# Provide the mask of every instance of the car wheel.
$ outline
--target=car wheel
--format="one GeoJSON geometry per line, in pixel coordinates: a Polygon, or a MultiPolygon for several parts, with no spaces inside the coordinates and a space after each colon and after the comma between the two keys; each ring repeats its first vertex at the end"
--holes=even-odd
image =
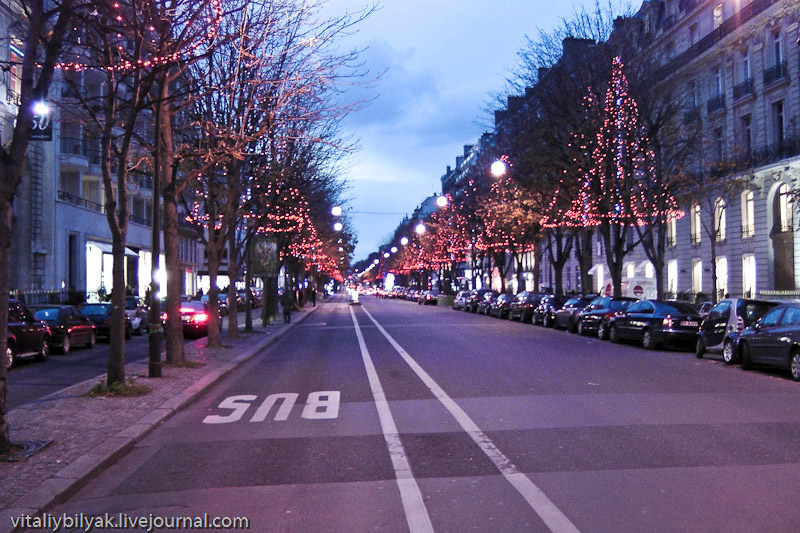
{"type": "Polygon", "coordinates": [[[617,328],[613,323],[609,327],[608,332],[608,336],[609,340],[613,343],[619,343],[620,341],[617,328]]]}
{"type": "Polygon", "coordinates": [[[93,330],[90,334],[90,335],[89,339],[86,344],[86,348],[91,349],[95,346],[96,342],[96,334],[93,330]]]}
{"type": "Polygon", "coordinates": [[[695,354],[697,358],[702,358],[705,351],[705,346],[702,337],[698,337],[696,341],[695,354]]]}
{"type": "Polygon", "coordinates": [[[10,343],[7,345],[5,361],[6,370],[10,369],[14,364],[15,361],[13,347],[10,343]]]}
{"type": "Polygon", "coordinates": [[[602,340],[606,340],[608,337],[607,325],[603,323],[600,323],[598,327],[598,338],[602,340]]]}
{"type": "Polygon", "coordinates": [[[577,324],[570,322],[568,326],[568,329],[570,333],[577,333],[577,324]]]}
{"type": "Polygon", "coordinates": [[[747,370],[751,368],[750,352],[748,344],[744,341],[741,345],[740,352],[741,363],[741,368],[747,370]]]}
{"type": "Polygon", "coordinates": [[[582,335],[582,336],[587,334],[587,332],[583,322],[579,321],[577,325],[577,329],[576,330],[577,334],[582,335]]]}
{"type": "Polygon", "coordinates": [[[543,326],[547,328],[552,328],[553,326],[553,322],[549,315],[545,315],[543,319],[543,326]]]}
{"type": "Polygon", "coordinates": [[[800,350],[794,349],[790,356],[790,369],[793,381],[800,381],[800,350]]]}
{"type": "Polygon", "coordinates": [[[726,340],[723,347],[723,360],[726,364],[730,365],[735,363],[737,358],[736,356],[734,344],[731,340],[726,340]]]}
{"type": "Polygon", "coordinates": [[[38,352],[36,357],[40,361],[47,361],[50,352],[49,339],[45,337],[41,341],[38,352]]]}
{"type": "Polygon", "coordinates": [[[643,333],[642,340],[643,347],[648,350],[652,350],[656,348],[655,340],[652,333],[650,329],[645,329],[643,333]]]}
{"type": "Polygon", "coordinates": [[[66,354],[70,351],[71,345],[71,340],[69,335],[66,335],[63,340],[62,342],[61,351],[62,354],[66,354]]]}

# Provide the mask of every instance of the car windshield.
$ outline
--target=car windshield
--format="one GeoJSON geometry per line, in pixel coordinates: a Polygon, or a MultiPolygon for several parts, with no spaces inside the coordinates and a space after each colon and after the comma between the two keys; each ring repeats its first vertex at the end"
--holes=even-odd
{"type": "Polygon", "coordinates": [[[609,308],[610,310],[619,311],[627,309],[634,301],[628,300],[614,300],[610,302],[609,308]]]}
{"type": "Polygon", "coordinates": [[[138,306],[138,302],[136,299],[128,298],[126,301],[125,306],[126,310],[135,310],[138,306]]]}
{"type": "Polygon", "coordinates": [[[180,305],[182,313],[184,309],[191,311],[206,311],[206,306],[205,302],[194,300],[192,301],[182,301],[180,305]]]}
{"type": "Polygon", "coordinates": [[[674,314],[697,315],[697,311],[691,305],[679,302],[672,302],[668,303],[660,303],[659,308],[663,313],[670,314],[674,314]]]}
{"type": "Polygon", "coordinates": [[[90,304],[82,307],[81,311],[84,316],[105,316],[107,312],[109,306],[106,304],[90,304]]]}
{"type": "Polygon", "coordinates": [[[751,325],[767,312],[778,304],[775,302],[753,301],[742,300],[737,307],[737,314],[742,317],[743,320],[746,327],[751,325]]]}
{"type": "Polygon", "coordinates": [[[59,308],[47,308],[36,310],[34,313],[35,318],[40,321],[43,321],[49,324],[53,324],[57,322],[59,314],[59,308]]]}

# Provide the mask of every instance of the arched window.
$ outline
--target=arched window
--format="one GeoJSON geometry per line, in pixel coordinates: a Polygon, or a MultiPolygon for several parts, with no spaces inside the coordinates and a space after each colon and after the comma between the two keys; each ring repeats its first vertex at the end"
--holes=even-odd
{"type": "Polygon", "coordinates": [[[691,207],[690,213],[691,217],[690,221],[691,223],[691,244],[699,244],[701,240],[702,225],[700,217],[701,213],[700,205],[696,204],[691,207]]]}
{"type": "Polygon", "coordinates": [[[774,206],[774,212],[775,232],[785,233],[793,230],[793,206],[790,189],[786,183],[780,185],[775,197],[774,206]]]}

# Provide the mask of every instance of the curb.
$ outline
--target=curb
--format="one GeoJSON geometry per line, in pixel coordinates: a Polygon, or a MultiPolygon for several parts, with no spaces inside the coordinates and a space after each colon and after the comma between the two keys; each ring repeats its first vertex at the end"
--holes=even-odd
{"type": "MultiPolygon", "coordinates": [[[[275,343],[285,334],[312,314],[319,307],[312,307],[298,319],[268,338],[253,345],[243,347],[243,353],[226,363],[212,370],[195,381],[190,386],[179,392],[128,427],[107,439],[62,469],[14,502],[13,507],[0,510],[0,533],[12,533],[25,530],[12,527],[10,518],[22,515],[36,516],[74,495],[90,481],[115,462],[159,426],[219,381],[227,376],[258,353],[275,343]]],[[[95,382],[98,378],[92,378],[71,387],[83,387],[95,382]]],[[[203,342],[203,338],[194,342],[203,342]]]]}

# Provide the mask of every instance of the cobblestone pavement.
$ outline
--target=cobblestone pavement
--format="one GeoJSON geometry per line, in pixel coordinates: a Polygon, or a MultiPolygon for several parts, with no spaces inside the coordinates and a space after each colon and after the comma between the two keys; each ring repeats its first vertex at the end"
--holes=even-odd
{"type": "Polygon", "coordinates": [[[8,417],[12,442],[52,440],[51,444],[26,459],[16,462],[0,462],[0,533],[12,532],[11,517],[38,514],[71,495],[93,476],[112,463],[152,430],[210,386],[274,341],[316,309],[308,308],[296,313],[292,325],[276,324],[241,333],[238,339],[229,338],[224,330],[222,336],[223,348],[215,349],[206,347],[206,337],[185,345],[187,359],[200,364],[195,368],[179,368],[163,366],[163,378],[147,378],[147,361],[126,365],[126,375],[135,378],[135,383],[149,387],[151,392],[143,396],[127,398],[94,398],[87,396],[91,387],[104,380],[104,375],[75,385],[10,411],[8,417]]]}

